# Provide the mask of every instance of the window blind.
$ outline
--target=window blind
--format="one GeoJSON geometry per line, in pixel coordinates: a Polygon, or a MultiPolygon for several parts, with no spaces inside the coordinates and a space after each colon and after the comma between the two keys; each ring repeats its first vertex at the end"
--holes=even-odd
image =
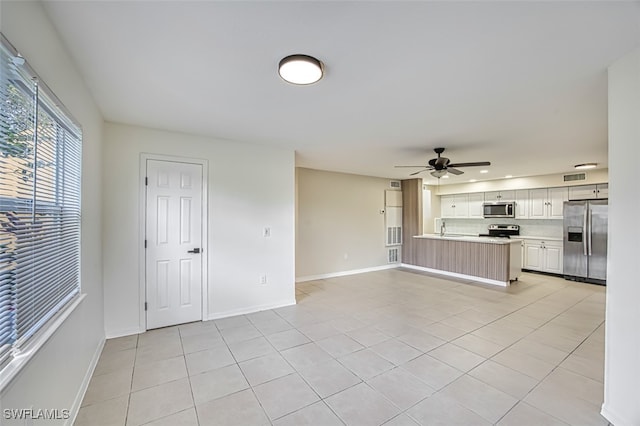
{"type": "Polygon", "coordinates": [[[15,354],[19,353],[38,332],[80,292],[80,242],[81,130],[57,99],[3,37],[0,70],[0,273],[0,369],[7,365],[15,354]]]}

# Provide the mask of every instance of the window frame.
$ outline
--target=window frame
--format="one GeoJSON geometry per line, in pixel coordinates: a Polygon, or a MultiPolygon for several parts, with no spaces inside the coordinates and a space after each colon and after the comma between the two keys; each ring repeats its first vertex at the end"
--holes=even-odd
{"type": "MultiPolygon", "coordinates": [[[[43,311],[39,307],[26,310],[28,314],[36,313],[35,320],[27,322],[27,328],[19,330],[18,312],[19,288],[16,279],[11,279],[14,295],[11,303],[15,312],[13,320],[0,325],[6,330],[13,331],[5,345],[10,345],[4,366],[0,365],[0,392],[2,392],[64,323],[86,297],[82,292],[82,201],[82,148],[83,144],[82,127],[26,61],[19,67],[22,73],[35,81],[33,90],[18,77],[12,80],[7,77],[0,80],[1,90],[5,90],[5,82],[22,91],[25,98],[34,95],[34,109],[30,114],[34,122],[34,137],[32,143],[37,153],[36,144],[42,141],[37,134],[37,120],[33,118],[42,109],[52,120],[55,126],[55,134],[42,136],[53,136],[55,151],[53,155],[55,163],[53,187],[44,193],[54,201],[38,199],[37,194],[38,181],[36,175],[33,181],[34,195],[30,197],[18,196],[0,196],[1,213],[26,212],[25,205],[31,204],[34,217],[41,213],[47,216],[53,216],[52,223],[46,222],[46,231],[55,238],[53,244],[71,244],[72,255],[65,254],[64,259],[71,259],[71,266],[63,269],[65,277],[70,276],[72,280],[70,285],[59,282],[55,285],[47,284],[43,287],[46,291],[38,290],[34,293],[47,303],[48,308],[43,311]],[[70,192],[64,187],[66,176],[69,172],[73,174],[70,192]],[[65,229],[65,235],[60,236],[60,227],[70,224],[73,228],[69,234],[65,229]],[[63,152],[69,143],[74,144],[70,156],[66,157],[63,152]],[[68,202],[64,199],[64,195],[69,195],[73,198],[68,202]],[[51,290],[57,290],[54,296],[48,297],[51,290]],[[37,96],[42,93],[42,100],[37,96]]],[[[13,57],[21,56],[1,32],[0,41],[3,50],[13,57]]],[[[27,228],[23,235],[34,237],[35,233],[27,228]]],[[[34,158],[33,171],[35,176],[39,166],[34,158]]],[[[50,178],[43,183],[46,185],[51,183],[50,178]]],[[[11,232],[0,228],[0,232],[11,232]]]]}

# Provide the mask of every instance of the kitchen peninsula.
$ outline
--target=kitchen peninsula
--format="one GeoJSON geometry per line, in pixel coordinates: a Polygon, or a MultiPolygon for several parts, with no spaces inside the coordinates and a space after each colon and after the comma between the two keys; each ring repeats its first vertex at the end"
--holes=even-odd
{"type": "Polygon", "coordinates": [[[496,285],[509,286],[511,281],[517,280],[521,272],[521,240],[517,239],[480,237],[460,235],[450,235],[426,234],[413,236],[415,251],[415,260],[412,265],[403,265],[407,267],[452,276],[496,285]]]}

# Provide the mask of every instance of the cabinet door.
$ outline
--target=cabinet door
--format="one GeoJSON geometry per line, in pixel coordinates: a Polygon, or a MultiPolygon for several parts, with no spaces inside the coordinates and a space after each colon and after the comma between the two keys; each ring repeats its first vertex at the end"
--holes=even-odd
{"type": "Polygon", "coordinates": [[[543,250],[539,242],[533,243],[525,242],[525,259],[524,268],[534,270],[543,270],[543,250]]]}
{"type": "Polygon", "coordinates": [[[499,195],[500,197],[500,191],[493,191],[491,192],[486,192],[484,193],[484,197],[485,201],[490,202],[495,202],[500,200],[499,195]]]}
{"type": "Polygon", "coordinates": [[[446,218],[455,217],[455,197],[451,195],[441,196],[441,217],[446,218]]]}
{"type": "Polygon", "coordinates": [[[524,219],[529,217],[529,190],[515,190],[516,212],[516,218],[524,219]]]}
{"type": "Polygon", "coordinates": [[[608,199],[608,184],[600,184],[596,185],[596,191],[597,197],[595,198],[604,199],[608,199]]]}
{"type": "Polygon", "coordinates": [[[514,190],[508,190],[506,191],[499,191],[499,201],[514,201],[516,196],[516,195],[514,190]]]}
{"type": "Polygon", "coordinates": [[[562,245],[547,243],[545,243],[544,256],[544,270],[547,272],[561,274],[563,273],[563,267],[562,258],[563,256],[562,245]]]}
{"type": "Polygon", "coordinates": [[[568,188],[569,194],[569,200],[577,200],[592,199],[597,198],[597,190],[596,185],[582,185],[578,186],[573,186],[568,188]]]}
{"type": "Polygon", "coordinates": [[[564,202],[568,200],[568,187],[561,187],[559,188],[549,188],[548,191],[548,218],[557,219],[563,219],[564,202]]]}
{"type": "Polygon", "coordinates": [[[455,217],[462,218],[467,218],[469,215],[469,211],[468,194],[459,194],[455,196],[455,217]]]}
{"type": "Polygon", "coordinates": [[[546,187],[541,189],[533,189],[529,190],[529,218],[536,218],[534,219],[546,218],[547,206],[547,191],[546,187]]]}
{"type": "Polygon", "coordinates": [[[468,218],[483,218],[483,211],[484,193],[472,193],[468,195],[468,218]]]}
{"type": "Polygon", "coordinates": [[[488,202],[503,201],[513,201],[515,198],[515,191],[511,190],[504,191],[493,191],[484,193],[485,200],[488,202]]]}

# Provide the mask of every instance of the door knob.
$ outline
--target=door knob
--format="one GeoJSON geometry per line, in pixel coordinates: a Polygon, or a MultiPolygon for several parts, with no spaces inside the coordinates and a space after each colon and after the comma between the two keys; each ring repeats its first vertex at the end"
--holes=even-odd
{"type": "Polygon", "coordinates": [[[192,253],[196,254],[200,253],[200,248],[196,248],[192,250],[187,251],[189,252],[187,253],[192,253]]]}

